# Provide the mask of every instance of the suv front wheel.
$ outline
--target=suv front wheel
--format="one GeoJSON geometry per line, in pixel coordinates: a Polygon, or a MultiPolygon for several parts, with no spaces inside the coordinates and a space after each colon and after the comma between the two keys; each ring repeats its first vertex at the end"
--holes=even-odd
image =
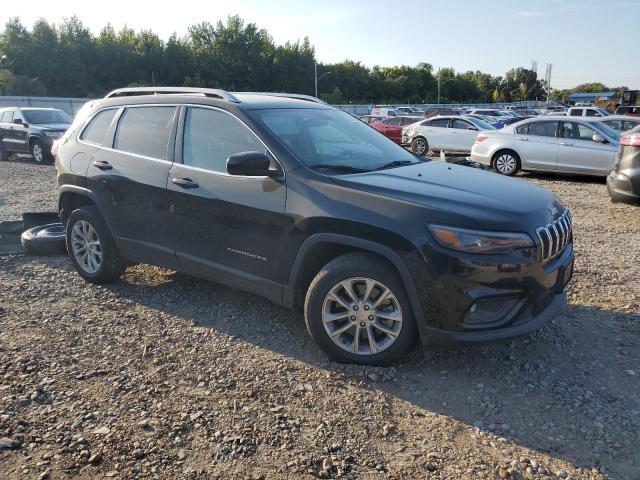
{"type": "Polygon", "coordinates": [[[114,240],[105,222],[96,207],[86,206],[73,211],[69,217],[66,228],[66,235],[67,249],[72,263],[79,274],[87,281],[98,284],[109,283],[117,280],[124,272],[126,265],[118,250],[114,240]]]}
{"type": "Polygon", "coordinates": [[[361,253],[342,255],[326,265],[314,278],[307,292],[304,311],[307,328],[312,337],[324,352],[336,361],[369,365],[389,365],[410,351],[417,338],[417,329],[409,301],[401,281],[395,271],[383,261],[372,255],[361,253]]]}

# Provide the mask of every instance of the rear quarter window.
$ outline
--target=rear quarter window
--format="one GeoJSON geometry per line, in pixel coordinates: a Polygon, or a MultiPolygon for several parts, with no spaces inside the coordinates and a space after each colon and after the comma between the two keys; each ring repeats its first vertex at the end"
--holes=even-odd
{"type": "Polygon", "coordinates": [[[92,143],[99,145],[102,145],[110,126],[117,111],[116,109],[107,109],[109,110],[104,110],[95,115],[81,134],[80,139],[92,143]]]}

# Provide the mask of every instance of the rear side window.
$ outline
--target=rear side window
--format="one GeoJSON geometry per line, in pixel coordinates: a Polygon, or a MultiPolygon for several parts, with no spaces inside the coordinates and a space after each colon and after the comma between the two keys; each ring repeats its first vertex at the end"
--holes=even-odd
{"type": "MultiPolygon", "coordinates": [[[[186,116],[184,129],[183,148],[183,164],[218,172],[226,172],[226,160],[233,154],[250,151],[265,152],[265,147],[249,129],[233,116],[216,110],[200,108],[188,108],[186,116]]],[[[286,124],[283,128],[287,130],[286,124]]]]}
{"type": "Polygon", "coordinates": [[[159,107],[131,107],[126,110],[119,121],[113,148],[121,151],[145,156],[157,159],[166,160],[169,137],[175,112],[175,107],[157,106],[159,107]]]}
{"type": "Polygon", "coordinates": [[[0,122],[3,123],[11,123],[12,112],[10,111],[6,111],[4,112],[3,112],[1,117],[0,118],[0,122]]]}
{"type": "Polygon", "coordinates": [[[523,125],[518,126],[515,130],[517,134],[523,135],[527,135],[528,133],[529,124],[528,123],[523,125]]]}
{"type": "Polygon", "coordinates": [[[551,137],[555,137],[556,131],[557,122],[546,121],[548,122],[533,122],[529,124],[528,135],[536,136],[551,137]]]}
{"type": "Polygon", "coordinates": [[[436,127],[446,128],[448,125],[448,119],[436,119],[431,121],[426,124],[427,126],[436,127]]]}
{"type": "Polygon", "coordinates": [[[88,142],[100,145],[104,142],[107,132],[116,113],[117,109],[110,109],[99,112],[97,115],[96,114],[82,133],[80,139],[88,142]]]}

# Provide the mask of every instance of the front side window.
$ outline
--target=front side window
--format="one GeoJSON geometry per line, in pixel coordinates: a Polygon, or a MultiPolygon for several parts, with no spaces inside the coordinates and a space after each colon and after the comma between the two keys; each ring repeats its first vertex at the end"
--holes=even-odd
{"type": "Polygon", "coordinates": [[[592,140],[593,136],[596,132],[590,128],[578,123],[574,122],[562,122],[560,132],[562,138],[578,140],[592,140]]]}
{"type": "MultiPolygon", "coordinates": [[[[266,152],[266,148],[248,128],[233,116],[217,110],[193,107],[188,109],[185,120],[183,144],[183,164],[218,172],[226,172],[226,162],[229,156],[239,153],[253,151],[266,152]]],[[[358,119],[353,119],[361,124],[358,119]]]]}
{"type": "Polygon", "coordinates": [[[113,148],[124,152],[136,154],[157,159],[166,160],[170,133],[176,108],[164,106],[152,107],[129,107],[119,120],[114,142],[113,148]]]}
{"type": "Polygon", "coordinates": [[[582,116],[582,110],[580,109],[572,109],[570,112],[570,116],[582,116]]]}
{"type": "Polygon", "coordinates": [[[451,128],[456,129],[461,129],[465,130],[472,126],[471,124],[467,122],[462,120],[454,119],[451,124],[451,128]]]}
{"type": "Polygon", "coordinates": [[[19,120],[24,123],[24,119],[20,111],[17,110],[13,112],[13,115],[12,122],[16,120],[19,120]]]}
{"type": "Polygon", "coordinates": [[[104,142],[107,132],[118,109],[109,109],[100,112],[96,115],[93,118],[83,132],[82,131],[81,139],[95,144],[100,145],[104,142]]]}
{"type": "Polygon", "coordinates": [[[547,121],[541,122],[533,122],[529,124],[528,135],[533,136],[551,137],[555,137],[556,131],[557,122],[547,121]]]}
{"type": "Polygon", "coordinates": [[[586,112],[586,116],[589,117],[600,116],[601,114],[595,110],[591,109],[587,109],[586,112]]]}
{"type": "Polygon", "coordinates": [[[331,109],[267,109],[250,111],[250,115],[263,126],[301,162],[313,168],[329,170],[333,169],[337,173],[351,173],[355,171],[368,171],[387,166],[390,162],[399,167],[398,162],[409,164],[421,162],[414,155],[392,141],[343,112],[331,109]]]}
{"type": "Polygon", "coordinates": [[[640,124],[640,122],[631,121],[625,120],[626,121],[622,121],[622,131],[625,131],[630,130],[634,128],[638,125],[640,124]]]}

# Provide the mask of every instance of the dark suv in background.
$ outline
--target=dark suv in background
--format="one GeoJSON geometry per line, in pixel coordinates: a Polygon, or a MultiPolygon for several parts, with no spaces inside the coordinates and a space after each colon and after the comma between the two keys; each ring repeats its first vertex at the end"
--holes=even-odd
{"type": "Polygon", "coordinates": [[[154,264],[257,293],[281,305],[303,307],[308,332],[327,354],[336,360],[368,364],[388,364],[408,352],[419,337],[424,343],[433,339],[476,342],[511,337],[539,328],[565,305],[564,289],[572,274],[573,258],[572,223],[568,209],[551,192],[526,182],[485,171],[418,158],[352,116],[310,97],[284,94],[229,93],[221,90],[177,88],[133,88],[117,90],[85,107],[59,143],[56,161],[60,190],[59,207],[66,230],[69,256],[79,274],[92,283],[117,281],[128,264],[136,262],[154,264]]]}
{"type": "Polygon", "coordinates": [[[62,136],[71,123],[71,117],[66,113],[60,110],[49,108],[17,108],[0,108],[0,160],[12,153],[22,153],[31,154],[38,164],[52,159],[51,148],[54,141],[62,136]]]}

